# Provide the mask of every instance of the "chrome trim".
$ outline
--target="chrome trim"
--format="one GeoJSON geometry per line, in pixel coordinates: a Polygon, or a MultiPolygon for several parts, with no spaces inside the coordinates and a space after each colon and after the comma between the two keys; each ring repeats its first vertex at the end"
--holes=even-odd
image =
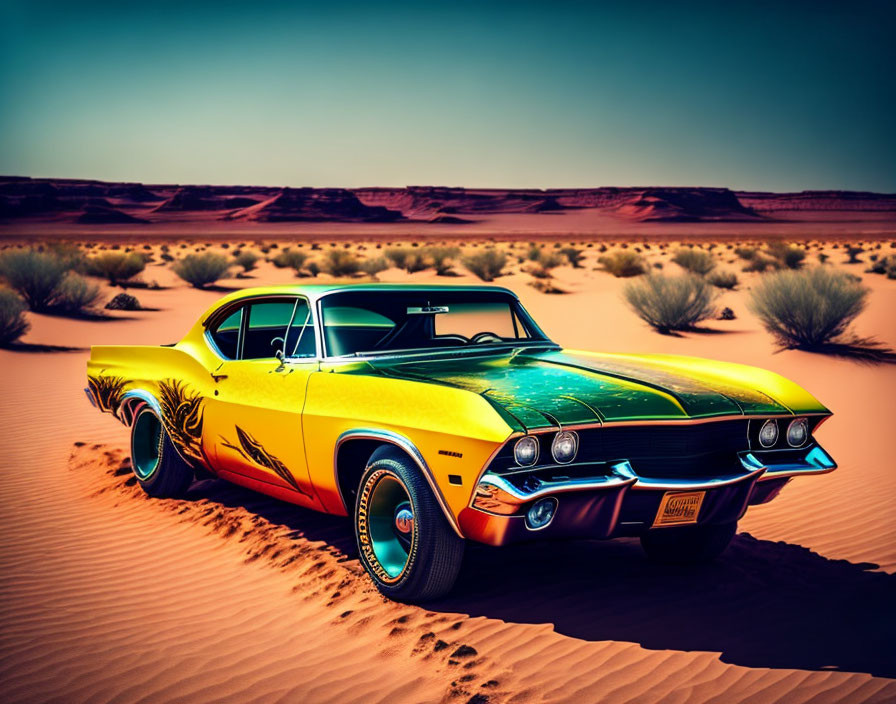
{"type": "MultiPolygon", "coordinates": [[[[476,485],[476,489],[483,484],[492,486],[506,493],[522,504],[545,496],[572,491],[580,491],[623,488],[634,485],[638,480],[631,470],[626,461],[610,467],[617,472],[616,476],[597,477],[549,483],[544,481],[545,486],[531,492],[522,491],[499,475],[484,475],[476,485]]],[[[469,505],[473,508],[482,511],[474,506],[475,494],[475,489],[473,499],[469,505]]]]}
{"type": "Polygon", "coordinates": [[[458,537],[464,538],[455,518],[449,509],[442,493],[431,471],[422,454],[410,439],[396,432],[387,430],[363,428],[345,431],[338,438],[334,446],[333,463],[334,486],[336,487],[344,506],[346,513],[350,512],[339,489],[338,470],[338,455],[341,445],[345,442],[352,439],[362,439],[377,440],[397,446],[412,458],[426,479],[443,513],[458,537]]]}
{"type": "Polygon", "coordinates": [[[156,398],[149,392],[142,389],[131,389],[124,394],[120,403],[118,417],[123,423],[127,424],[124,418],[121,417],[121,412],[127,402],[132,399],[137,399],[145,403],[151,407],[154,412],[162,419],[162,413],[160,405],[156,398]]]}
{"type": "Polygon", "coordinates": [[[86,387],[83,389],[90,403],[93,407],[98,409],[99,407],[97,404],[89,387],[86,387]]]}
{"type": "MultiPolygon", "coordinates": [[[[825,474],[833,471],[837,468],[837,464],[829,454],[819,445],[815,444],[803,459],[803,463],[799,464],[794,463],[775,465],[765,465],[766,473],[760,478],[761,482],[765,480],[808,475],[814,475],[825,474]]],[[[756,463],[761,464],[760,460],[750,452],[745,455],[756,463]]]]}

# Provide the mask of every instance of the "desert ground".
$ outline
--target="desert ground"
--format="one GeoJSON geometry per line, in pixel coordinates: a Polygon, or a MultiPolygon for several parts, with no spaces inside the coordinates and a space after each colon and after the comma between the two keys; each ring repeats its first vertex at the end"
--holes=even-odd
{"type": "MultiPolygon", "coordinates": [[[[773,503],[751,508],[729,550],[714,565],[687,569],[650,565],[635,540],[536,543],[497,550],[472,546],[453,596],[422,608],[388,602],[377,593],[359,566],[348,519],[318,515],[212,480],[196,483],[185,501],[144,498],[128,469],[127,430],[108,415],[97,413],[84,397],[85,365],[91,344],[157,344],[175,342],[224,289],[306,280],[267,261],[288,246],[308,252],[312,259],[336,246],[368,259],[389,246],[412,246],[409,235],[388,235],[388,225],[376,225],[378,236],[361,240],[347,232],[338,244],[278,230],[275,240],[220,231],[211,239],[172,235],[149,240],[136,229],[81,231],[77,244],[88,253],[133,248],[152,257],[132,292],[146,310],[76,317],[27,313],[31,328],[16,347],[0,351],[0,418],[5,450],[0,471],[0,595],[0,687],[5,702],[200,702],[656,702],[886,702],[896,700],[896,473],[888,450],[896,408],[896,364],[779,348],[746,304],[762,273],[746,272],[733,248],[754,238],[730,222],[721,233],[706,228],[699,245],[740,278],[736,289],[721,291],[716,307],[732,309],[734,320],[707,320],[703,331],[658,335],[630,310],[620,296],[626,281],[600,269],[601,251],[635,250],[669,274],[681,271],[670,259],[688,229],[681,223],[661,236],[637,229],[623,237],[568,237],[558,230],[543,246],[574,245],[585,253],[580,266],[555,265],[546,279],[528,274],[531,233],[477,242],[430,225],[432,237],[473,252],[491,245],[509,254],[507,273],[494,281],[515,291],[548,335],[567,348],[694,355],[756,365],[784,374],[809,390],[835,413],[817,435],[840,466],[833,474],[793,480],[773,503]],[[176,277],[162,253],[175,258],[200,249],[230,255],[239,245],[262,255],[256,270],[222,279],[214,290],[196,290],[176,277]]],[[[870,290],[868,307],[855,321],[854,334],[896,348],[896,280],[866,272],[871,256],[895,254],[891,218],[857,236],[848,222],[826,226],[827,238],[801,237],[809,266],[825,264],[858,275],[870,290]],[[845,240],[861,240],[860,263],[846,264],[845,240]]],[[[388,268],[376,274],[378,281],[471,283],[479,280],[458,263],[452,277],[388,268]]],[[[35,244],[42,224],[6,232],[5,245],[35,244]]],[[[101,283],[106,301],[123,289],[101,283]]]]}

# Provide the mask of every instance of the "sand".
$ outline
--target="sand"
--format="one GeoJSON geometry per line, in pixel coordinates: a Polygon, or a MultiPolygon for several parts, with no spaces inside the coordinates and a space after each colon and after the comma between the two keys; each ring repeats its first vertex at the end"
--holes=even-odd
{"type": "MultiPolygon", "coordinates": [[[[554,284],[569,293],[548,296],[529,286],[532,277],[516,271],[496,282],[514,288],[546,332],[568,348],[670,352],[745,362],[776,370],[804,385],[834,411],[818,439],[841,464],[836,473],[794,481],[768,506],[752,507],[729,551],[715,565],[694,569],[659,567],[646,562],[636,541],[535,544],[497,550],[473,546],[452,597],[424,608],[387,602],[372,588],[358,563],[347,519],[321,516],[213,480],[195,484],[185,501],[156,501],[144,497],[132,480],[126,453],[127,431],[109,416],[97,413],[84,399],[84,365],[90,343],[158,344],[177,340],[197,316],[222,293],[194,291],[177,280],[167,266],[149,265],[144,280],[167,288],[131,290],[152,311],[110,313],[109,320],[75,320],[34,314],[26,351],[0,351],[0,415],[7,451],[0,469],[0,690],[5,701],[483,702],[877,702],[896,700],[896,654],[891,643],[896,624],[896,475],[887,456],[891,419],[896,414],[896,365],[865,365],[850,359],[779,350],[745,307],[748,288],[758,275],[741,273],[728,251],[720,265],[740,272],[740,290],[723,294],[738,318],[732,321],[711,321],[717,333],[662,336],[651,331],[620,302],[622,281],[595,269],[596,249],[590,249],[584,269],[554,269],[554,284]],[[70,352],[40,352],[41,344],[75,347],[70,352]]],[[[863,273],[864,265],[841,265],[842,250],[825,247],[837,263],[860,275],[873,290],[856,332],[896,347],[896,281],[863,273]]],[[[221,281],[224,287],[295,281],[292,273],[263,262],[252,278],[221,281]]],[[[380,281],[446,281],[431,271],[410,275],[390,268],[379,275],[380,281]]],[[[653,246],[650,257],[668,262],[653,246]]],[[[468,274],[448,280],[474,281],[468,274]]]]}

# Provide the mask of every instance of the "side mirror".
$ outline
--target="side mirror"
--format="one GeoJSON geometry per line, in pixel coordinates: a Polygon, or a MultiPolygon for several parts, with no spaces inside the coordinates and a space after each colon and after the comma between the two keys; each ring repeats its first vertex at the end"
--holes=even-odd
{"type": "Polygon", "coordinates": [[[271,340],[270,344],[272,347],[279,348],[275,352],[275,357],[277,352],[282,353],[285,346],[285,339],[282,337],[276,337],[271,340]]]}
{"type": "Polygon", "coordinates": [[[275,358],[278,360],[279,364],[277,368],[273,371],[279,372],[285,369],[285,355],[281,348],[275,351],[275,358]]]}

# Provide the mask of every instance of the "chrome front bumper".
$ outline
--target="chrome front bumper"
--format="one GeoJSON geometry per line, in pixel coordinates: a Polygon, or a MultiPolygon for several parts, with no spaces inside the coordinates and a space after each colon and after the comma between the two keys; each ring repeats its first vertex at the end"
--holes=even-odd
{"type": "Polygon", "coordinates": [[[737,456],[740,471],[719,476],[695,478],[651,478],[639,476],[628,461],[576,465],[579,477],[556,481],[546,481],[523,474],[508,476],[486,473],[479,480],[471,505],[460,513],[459,522],[465,537],[487,544],[498,545],[539,538],[607,538],[637,535],[651,529],[662,498],[667,492],[706,491],[697,524],[716,524],[739,520],[748,506],[771,501],[792,477],[829,472],[836,468],[836,463],[817,443],[802,451],[740,452],[737,456]],[[549,525],[536,530],[526,527],[525,512],[535,501],[552,496],[557,502],[556,512],[549,525]]]}

